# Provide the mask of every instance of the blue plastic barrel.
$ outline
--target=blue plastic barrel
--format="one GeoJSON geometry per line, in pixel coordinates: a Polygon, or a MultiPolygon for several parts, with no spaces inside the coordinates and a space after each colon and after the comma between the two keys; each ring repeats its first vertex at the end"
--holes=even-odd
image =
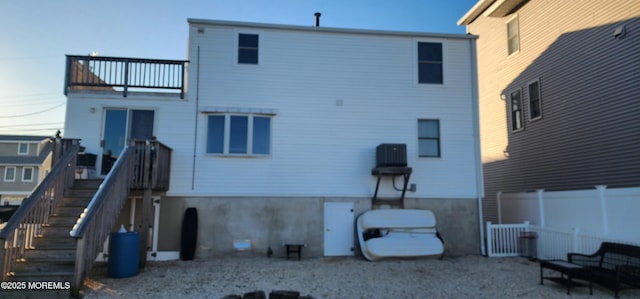
{"type": "Polygon", "coordinates": [[[139,253],[139,236],[138,232],[125,232],[123,233],[118,232],[114,233],[111,233],[109,243],[108,268],[108,276],[112,278],[122,278],[134,276],[138,274],[139,253]]]}

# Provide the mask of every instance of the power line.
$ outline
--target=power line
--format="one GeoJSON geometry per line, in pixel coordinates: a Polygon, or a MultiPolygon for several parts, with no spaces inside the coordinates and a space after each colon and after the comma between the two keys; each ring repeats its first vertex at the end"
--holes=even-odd
{"type": "Polygon", "coordinates": [[[51,96],[60,95],[57,93],[39,93],[37,94],[28,94],[20,95],[8,96],[4,96],[0,97],[0,99],[9,98],[13,98],[32,97],[38,97],[47,96],[51,96]]]}
{"type": "Polygon", "coordinates": [[[54,122],[52,123],[36,123],[26,124],[8,125],[0,125],[0,129],[5,128],[19,128],[23,127],[42,126],[61,125],[65,124],[62,122],[54,122]]]}
{"type": "Polygon", "coordinates": [[[66,104],[66,102],[64,102],[62,103],[57,105],[50,108],[39,111],[26,114],[16,115],[4,116],[0,116],[0,118],[14,118],[28,116],[34,115],[50,111],[60,107],[66,104]]]}
{"type": "Polygon", "coordinates": [[[60,98],[43,98],[39,99],[35,99],[31,100],[32,99],[19,100],[12,102],[7,103],[0,100],[0,103],[2,107],[12,107],[25,106],[29,106],[47,104],[52,104],[56,102],[59,102],[60,98]]]}

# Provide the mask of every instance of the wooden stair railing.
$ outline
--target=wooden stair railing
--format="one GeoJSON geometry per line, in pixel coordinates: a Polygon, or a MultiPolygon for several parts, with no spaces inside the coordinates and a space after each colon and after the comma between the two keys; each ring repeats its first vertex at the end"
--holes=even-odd
{"type": "Polygon", "coordinates": [[[8,276],[13,275],[17,261],[24,258],[25,249],[33,248],[34,237],[39,236],[43,226],[47,224],[54,207],[61,202],[65,193],[73,186],[75,175],[77,153],[80,147],[78,139],[63,139],[57,138],[52,140],[54,146],[51,171],[35,189],[29,197],[25,199],[15,213],[0,231],[0,268],[2,281],[6,281],[8,276]]]}
{"type": "Polygon", "coordinates": [[[74,276],[71,286],[72,295],[77,296],[84,280],[91,270],[94,262],[104,242],[109,235],[116,222],[122,208],[128,198],[130,190],[132,168],[134,160],[133,149],[131,146],[127,146],[123,151],[91,201],[74,226],[70,233],[71,237],[76,238],[76,258],[74,276]]]}

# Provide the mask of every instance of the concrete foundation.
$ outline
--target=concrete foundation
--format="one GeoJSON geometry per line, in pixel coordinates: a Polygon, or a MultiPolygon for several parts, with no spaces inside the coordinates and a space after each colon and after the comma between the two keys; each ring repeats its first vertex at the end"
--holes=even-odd
{"type": "MultiPolygon", "coordinates": [[[[305,243],[303,257],[322,256],[324,251],[324,202],[352,202],[354,207],[354,220],[360,214],[371,209],[371,202],[369,198],[265,197],[244,198],[238,197],[163,197],[161,201],[158,243],[158,251],[179,251],[182,219],[186,208],[195,207],[198,211],[198,236],[196,258],[204,258],[217,255],[236,254],[266,255],[270,246],[275,257],[285,257],[284,243],[305,243]],[[233,247],[236,241],[249,242],[251,248],[242,252],[233,247]]],[[[480,254],[480,243],[477,204],[476,199],[405,199],[405,208],[428,209],[433,211],[437,219],[437,226],[445,242],[445,254],[451,256],[474,254],[480,254]]],[[[356,236],[354,236],[355,255],[361,255],[356,236]]]]}

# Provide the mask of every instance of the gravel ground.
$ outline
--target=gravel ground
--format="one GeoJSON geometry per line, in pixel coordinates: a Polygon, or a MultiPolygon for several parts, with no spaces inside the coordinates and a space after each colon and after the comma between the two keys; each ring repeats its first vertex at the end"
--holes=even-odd
{"type": "MultiPolygon", "coordinates": [[[[566,289],[550,281],[545,281],[545,285],[539,285],[539,263],[521,257],[505,258],[487,258],[480,256],[451,257],[442,259],[385,260],[376,262],[369,262],[360,257],[338,257],[304,258],[300,260],[286,260],[282,258],[247,256],[228,256],[186,261],[151,262],[135,276],[127,278],[108,278],[106,265],[97,265],[85,283],[83,291],[83,298],[219,298],[233,294],[239,295],[261,289],[268,295],[272,290],[286,290],[299,291],[301,295],[309,295],[315,298],[592,298],[613,298],[613,291],[594,285],[593,295],[589,295],[588,288],[573,288],[570,296],[566,294],[566,289]]],[[[621,298],[640,298],[640,290],[626,290],[621,292],[621,298]]]]}

